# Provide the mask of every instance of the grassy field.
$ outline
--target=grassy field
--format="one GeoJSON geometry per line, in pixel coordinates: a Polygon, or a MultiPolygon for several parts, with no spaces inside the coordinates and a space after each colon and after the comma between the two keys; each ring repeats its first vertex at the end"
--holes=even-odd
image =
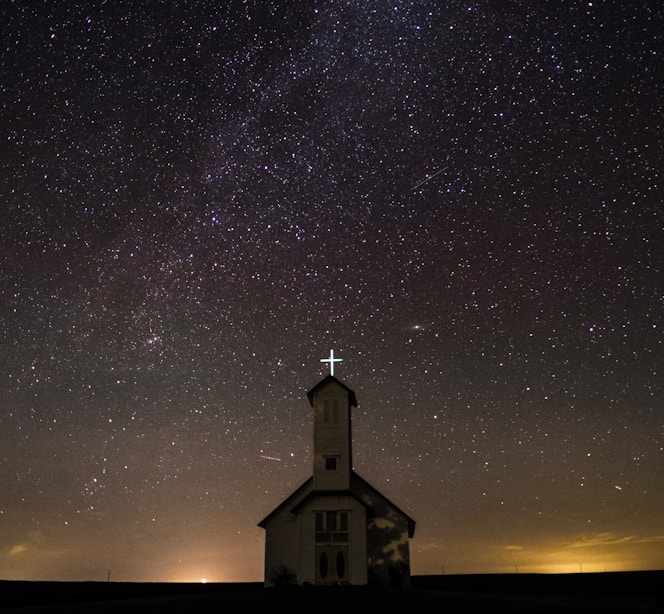
{"type": "Polygon", "coordinates": [[[258,584],[179,584],[0,582],[0,612],[49,612],[94,613],[127,612],[155,613],[186,612],[247,613],[256,614],[277,612],[322,614],[353,610],[369,612],[444,613],[506,612],[555,613],[664,612],[664,572],[637,572],[629,573],[550,575],[529,575],[430,576],[413,578],[413,589],[394,589],[363,587],[314,587],[267,589],[258,584]]]}

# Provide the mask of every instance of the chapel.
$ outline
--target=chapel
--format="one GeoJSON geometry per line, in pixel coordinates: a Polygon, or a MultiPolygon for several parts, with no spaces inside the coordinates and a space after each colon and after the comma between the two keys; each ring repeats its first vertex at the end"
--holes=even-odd
{"type": "Polygon", "coordinates": [[[353,470],[351,451],[351,409],[357,406],[356,393],[334,376],[334,363],[338,361],[332,351],[328,360],[331,372],[306,394],[313,411],[313,475],[257,524],[265,530],[265,555],[264,584],[269,587],[285,584],[310,585],[365,585],[410,586],[409,540],[414,535],[415,521],[361,477],[353,470]]]}

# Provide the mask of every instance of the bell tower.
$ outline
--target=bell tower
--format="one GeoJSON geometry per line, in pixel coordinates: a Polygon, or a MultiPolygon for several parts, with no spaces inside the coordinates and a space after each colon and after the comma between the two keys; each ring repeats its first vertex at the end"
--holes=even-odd
{"type": "Polygon", "coordinates": [[[333,376],[335,360],[332,351],[329,359],[324,362],[330,362],[331,373],[306,394],[313,409],[313,470],[314,490],[323,491],[349,491],[352,471],[351,408],[358,407],[354,392],[333,376]]]}

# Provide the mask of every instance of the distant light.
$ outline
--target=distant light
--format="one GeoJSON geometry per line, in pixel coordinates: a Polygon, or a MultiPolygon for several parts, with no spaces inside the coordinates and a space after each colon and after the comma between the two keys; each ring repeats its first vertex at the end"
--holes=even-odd
{"type": "Polygon", "coordinates": [[[203,584],[206,584],[207,583],[207,579],[205,578],[201,578],[200,582],[203,584]]]}

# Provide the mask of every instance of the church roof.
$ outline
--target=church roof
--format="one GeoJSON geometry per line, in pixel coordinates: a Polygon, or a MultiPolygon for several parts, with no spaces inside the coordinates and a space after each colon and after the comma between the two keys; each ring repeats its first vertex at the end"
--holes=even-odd
{"type": "Polygon", "coordinates": [[[307,392],[307,396],[311,405],[313,406],[313,397],[316,392],[321,388],[326,385],[330,382],[334,382],[339,385],[347,391],[349,395],[349,400],[351,407],[356,407],[358,406],[354,391],[332,375],[328,375],[323,379],[315,386],[307,392]]]}
{"type": "MultiPolygon", "coordinates": [[[[374,487],[355,472],[353,470],[352,475],[353,480],[356,480],[368,489],[380,497],[392,507],[397,512],[407,519],[408,525],[409,538],[413,538],[416,521],[413,519],[396,505],[381,493],[374,487]]],[[[351,488],[353,487],[351,481],[351,488]]]]}
{"type": "Polygon", "coordinates": [[[311,477],[299,487],[281,503],[264,518],[259,522],[257,526],[264,528],[270,519],[284,508],[295,505],[305,497],[312,488],[313,484],[313,477],[311,477]]]}
{"type": "Polygon", "coordinates": [[[415,521],[369,483],[353,471],[350,489],[341,491],[321,491],[313,489],[313,476],[307,480],[262,520],[257,524],[264,529],[271,518],[285,509],[292,513],[296,513],[300,506],[311,498],[321,496],[332,496],[347,495],[354,498],[370,511],[373,506],[361,495],[362,491],[369,492],[374,496],[379,497],[395,511],[405,518],[408,524],[409,539],[413,537],[415,529],[415,521]]]}

